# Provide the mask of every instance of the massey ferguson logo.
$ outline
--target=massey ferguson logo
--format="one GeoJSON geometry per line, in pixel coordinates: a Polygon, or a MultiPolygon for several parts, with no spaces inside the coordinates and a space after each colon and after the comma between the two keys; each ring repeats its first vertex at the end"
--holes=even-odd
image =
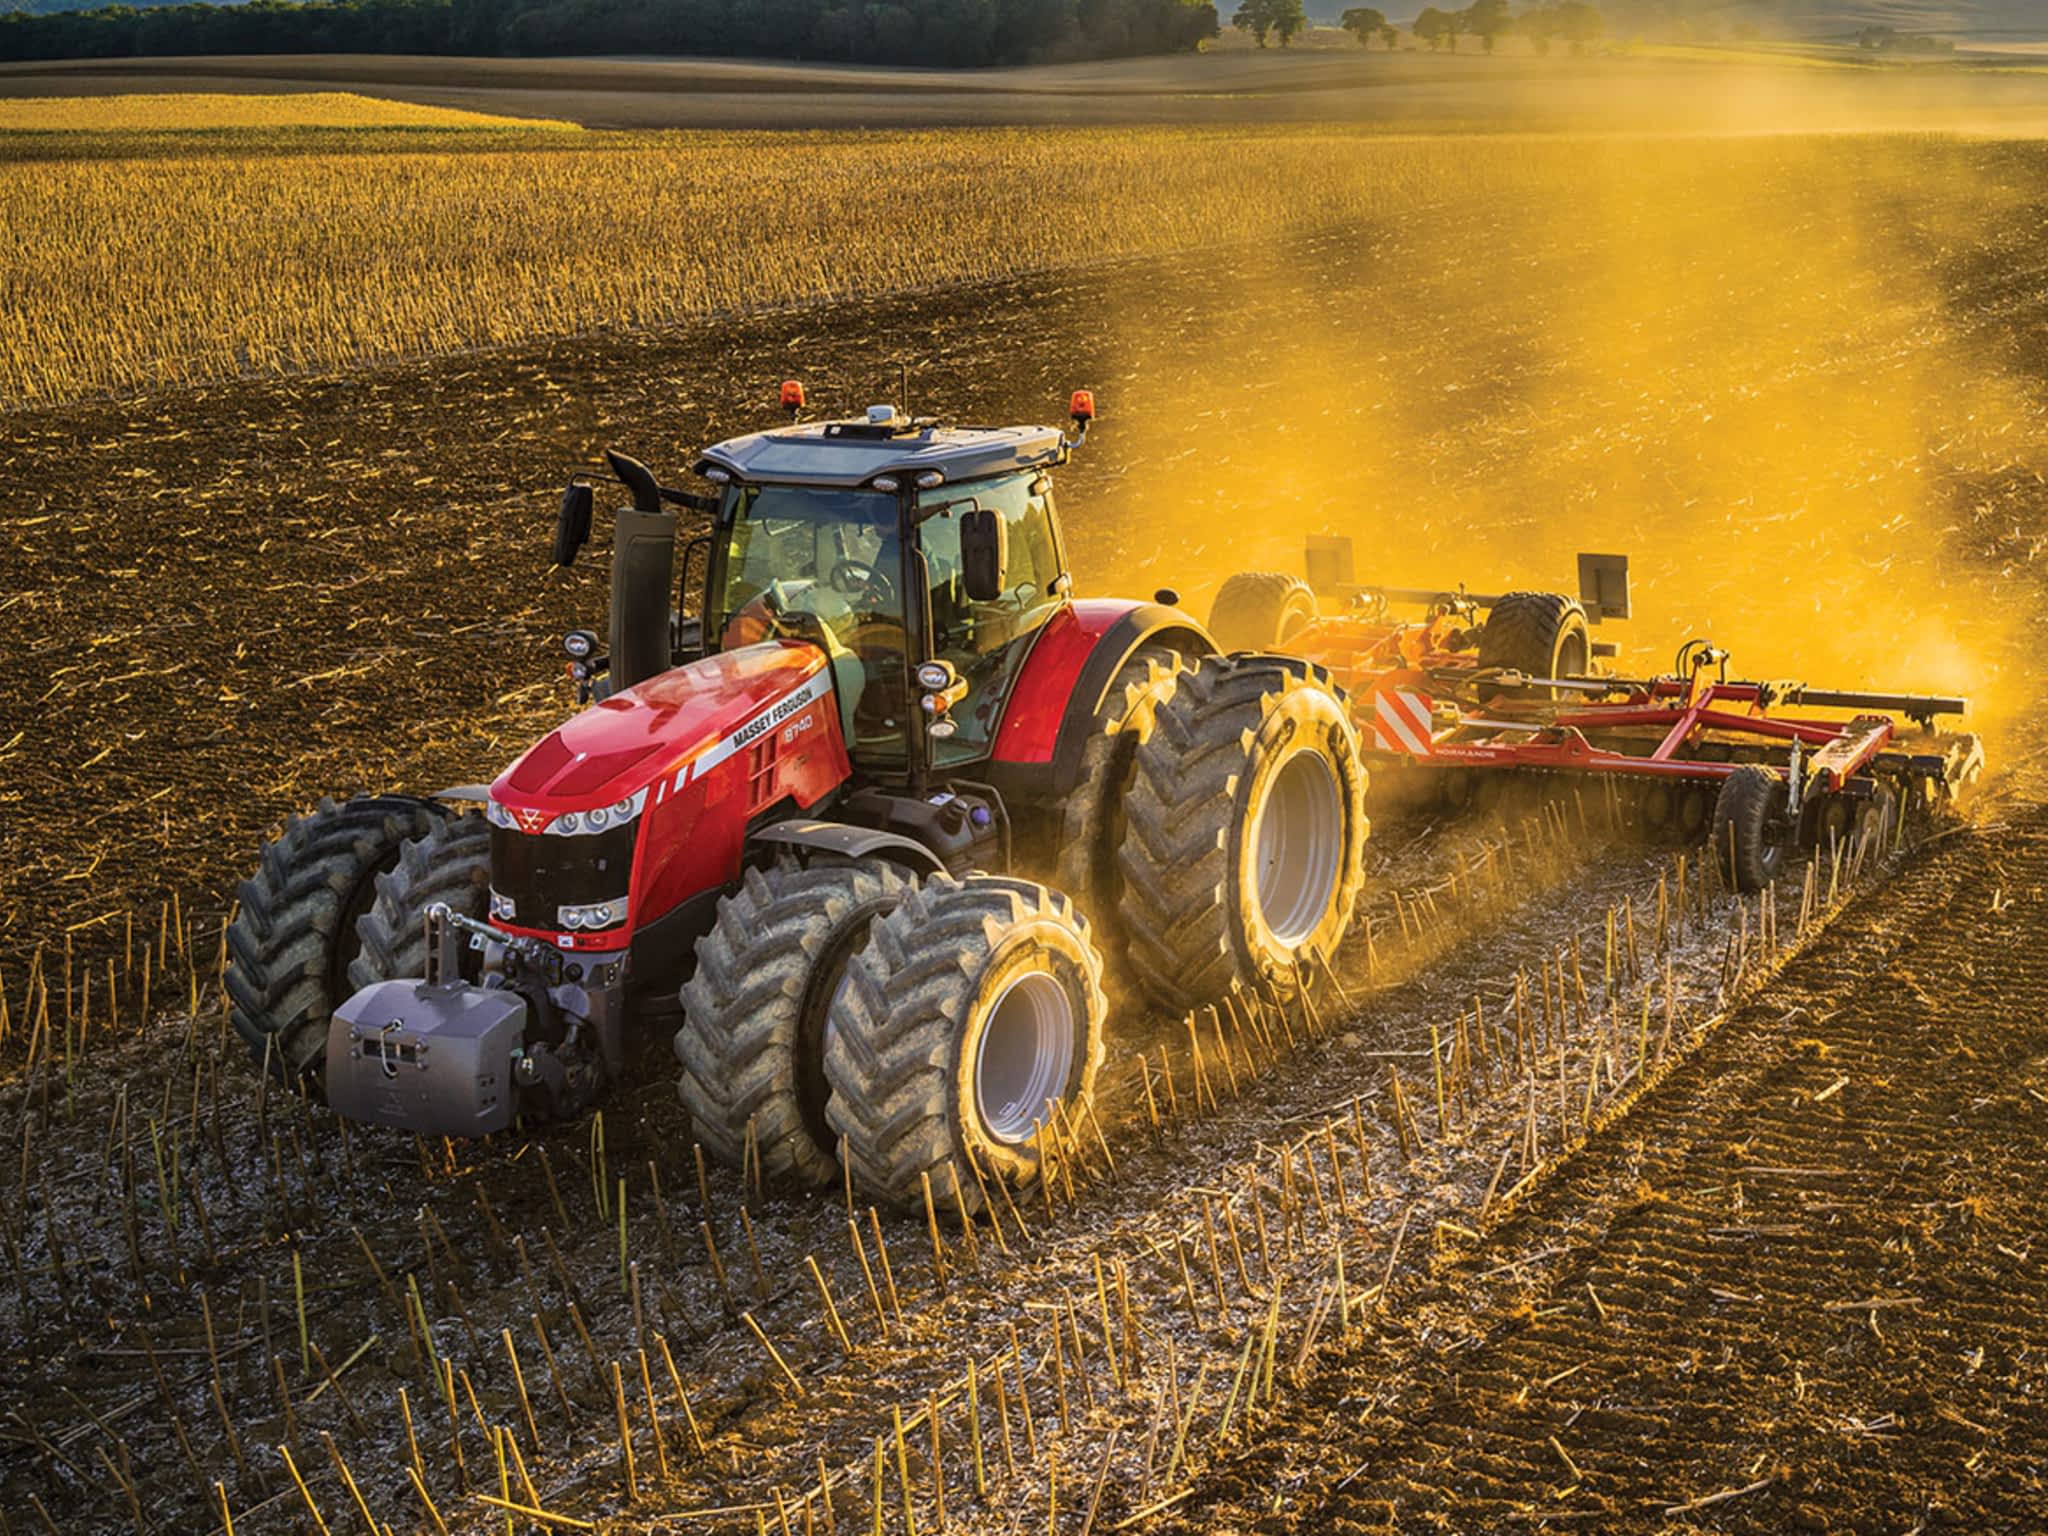
{"type": "Polygon", "coordinates": [[[532,808],[523,808],[515,812],[522,831],[531,834],[539,833],[550,818],[545,812],[532,808]]]}

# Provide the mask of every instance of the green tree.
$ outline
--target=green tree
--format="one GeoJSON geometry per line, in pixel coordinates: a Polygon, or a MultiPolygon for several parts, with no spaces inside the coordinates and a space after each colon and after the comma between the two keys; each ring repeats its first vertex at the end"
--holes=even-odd
{"type": "Polygon", "coordinates": [[[1463,14],[1467,30],[1480,38],[1485,52],[1493,52],[1497,38],[1512,28],[1513,23],[1509,13],[1508,0],[1473,0],[1463,14]]]}
{"type": "Polygon", "coordinates": [[[1432,50],[1440,50],[1446,37],[1450,35],[1447,15],[1433,5],[1423,10],[1412,25],[1413,33],[1432,50]]]}
{"type": "Polygon", "coordinates": [[[1283,47],[1289,46],[1294,35],[1306,24],[1302,0],[1243,0],[1232,19],[1232,25],[1239,30],[1252,33],[1261,49],[1266,47],[1268,35],[1277,34],[1283,47]]]}
{"type": "Polygon", "coordinates": [[[1340,21],[1341,27],[1355,36],[1362,47],[1369,47],[1373,38],[1387,30],[1387,21],[1382,11],[1368,7],[1354,7],[1343,12],[1340,21]]]}
{"type": "Polygon", "coordinates": [[[1263,49],[1268,46],[1267,39],[1273,25],[1270,0],[1243,0],[1232,17],[1232,26],[1236,29],[1253,35],[1259,48],[1263,49]]]}
{"type": "Polygon", "coordinates": [[[1584,0],[1561,0],[1556,9],[1558,34],[1566,40],[1574,54],[1582,53],[1586,45],[1599,39],[1604,33],[1604,19],[1596,7],[1584,0]]]}
{"type": "Polygon", "coordinates": [[[1517,22],[1517,26],[1530,41],[1533,49],[1538,55],[1546,56],[1550,53],[1553,41],[1557,33],[1557,16],[1554,7],[1544,6],[1526,12],[1517,22]]]}

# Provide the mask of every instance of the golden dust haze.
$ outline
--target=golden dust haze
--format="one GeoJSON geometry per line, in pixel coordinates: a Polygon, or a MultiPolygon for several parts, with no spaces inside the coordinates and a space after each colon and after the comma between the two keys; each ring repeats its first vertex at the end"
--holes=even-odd
{"type": "MultiPolygon", "coordinates": [[[[1632,556],[1635,618],[1600,633],[1623,644],[1622,670],[1659,670],[1682,639],[1703,634],[1734,651],[1733,675],[1971,696],[1978,725],[2036,699],[2036,597],[2026,569],[2039,550],[2002,526],[2004,504],[2039,493],[2048,450],[2041,386],[2011,353],[2010,317],[2042,281],[2024,252],[2039,238],[2048,159],[2041,148],[1890,135],[1545,141],[1511,190],[1445,198],[1316,248],[1311,257],[1341,275],[1335,298],[1303,280],[1286,248],[1231,271],[1243,305],[1195,345],[1151,317],[1119,334],[1136,377],[1171,379],[1167,399],[1125,401],[1117,441],[1154,520],[1182,536],[1107,554],[1123,585],[1177,583],[1200,613],[1221,576],[1244,567],[1299,571],[1305,533],[1349,534],[1361,579],[1405,586],[1573,588],[1579,549],[1632,556]]],[[[1462,152],[1483,157],[1499,146],[1466,140],[1462,152]]]]}

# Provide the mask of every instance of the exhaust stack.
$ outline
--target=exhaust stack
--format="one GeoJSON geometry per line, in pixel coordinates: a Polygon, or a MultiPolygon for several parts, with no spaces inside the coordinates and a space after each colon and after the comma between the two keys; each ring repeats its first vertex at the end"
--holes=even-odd
{"type": "Polygon", "coordinates": [[[610,601],[610,678],[614,693],[668,670],[672,664],[671,610],[677,525],[675,514],[663,507],[660,489],[651,472],[639,462],[619,453],[607,452],[609,466],[632,494],[633,505],[616,513],[610,601]]]}

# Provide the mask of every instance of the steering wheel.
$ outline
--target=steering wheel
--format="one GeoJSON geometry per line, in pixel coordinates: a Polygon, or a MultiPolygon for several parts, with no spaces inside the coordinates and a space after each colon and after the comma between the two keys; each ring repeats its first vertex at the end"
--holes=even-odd
{"type": "Polygon", "coordinates": [[[887,576],[875,567],[865,562],[850,558],[837,560],[827,574],[826,581],[829,587],[845,596],[866,601],[871,607],[884,608],[893,605],[894,589],[887,576]]]}

